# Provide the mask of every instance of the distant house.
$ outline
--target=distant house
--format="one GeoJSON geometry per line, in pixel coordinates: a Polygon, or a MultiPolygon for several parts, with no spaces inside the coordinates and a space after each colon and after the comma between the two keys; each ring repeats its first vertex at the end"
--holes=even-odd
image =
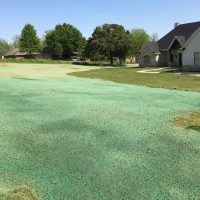
{"type": "Polygon", "coordinates": [[[29,59],[52,59],[51,51],[49,49],[45,48],[42,53],[33,53],[30,55],[31,54],[27,52],[23,52],[19,50],[21,49],[15,48],[13,49],[12,49],[5,54],[4,57],[5,58],[9,58],[22,59],[20,58],[29,59]]]}
{"type": "MultiPolygon", "coordinates": [[[[15,49],[12,49],[5,54],[4,57],[7,58],[14,58],[18,59],[23,58],[30,58],[30,53],[26,52],[19,51],[21,50],[17,48],[13,48],[15,49]]],[[[31,56],[31,58],[35,59],[40,58],[41,58],[41,53],[32,53],[31,56]]]]}
{"type": "Polygon", "coordinates": [[[183,67],[185,70],[200,71],[200,22],[193,22],[195,23],[181,24],[176,23],[174,29],[171,31],[157,42],[146,42],[142,47],[139,54],[139,63],[140,67],[152,66],[156,67],[157,66],[162,66],[183,67]]]}

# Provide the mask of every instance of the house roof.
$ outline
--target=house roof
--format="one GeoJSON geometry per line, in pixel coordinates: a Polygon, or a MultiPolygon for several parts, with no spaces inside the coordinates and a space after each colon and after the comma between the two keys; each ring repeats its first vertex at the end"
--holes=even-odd
{"type": "Polygon", "coordinates": [[[158,43],[156,42],[148,42],[149,44],[150,49],[151,48],[153,53],[160,53],[158,43]]]}
{"type": "Polygon", "coordinates": [[[158,43],[156,42],[151,42],[149,41],[144,43],[143,47],[142,49],[141,47],[140,54],[143,50],[143,48],[145,48],[147,45],[148,47],[152,52],[152,53],[156,53],[154,54],[159,53],[160,53],[158,43]]]}
{"type": "MultiPolygon", "coordinates": [[[[25,56],[30,54],[27,52],[21,52],[19,48],[15,48],[10,50],[5,54],[5,57],[12,56],[25,56]]],[[[40,53],[31,53],[36,55],[40,53]]]]}
{"type": "Polygon", "coordinates": [[[19,49],[17,48],[15,48],[10,50],[4,55],[7,56],[11,56],[16,55],[19,51],[19,49]]]}
{"type": "Polygon", "coordinates": [[[186,40],[185,37],[186,36],[176,36],[176,38],[179,42],[182,47],[184,45],[186,40]]]}
{"type": "Polygon", "coordinates": [[[160,49],[168,49],[170,45],[176,36],[181,45],[185,45],[184,44],[192,35],[192,34],[200,28],[200,22],[195,22],[193,23],[181,24],[179,25],[162,38],[158,41],[159,50],[160,49]]]}

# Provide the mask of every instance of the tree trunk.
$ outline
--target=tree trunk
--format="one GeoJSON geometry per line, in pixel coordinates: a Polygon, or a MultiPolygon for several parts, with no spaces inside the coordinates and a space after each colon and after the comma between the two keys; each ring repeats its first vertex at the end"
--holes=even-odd
{"type": "Polygon", "coordinates": [[[120,58],[119,56],[120,61],[120,65],[124,65],[126,61],[126,56],[121,56],[120,58]]]}
{"type": "Polygon", "coordinates": [[[113,61],[113,57],[111,53],[110,56],[110,63],[112,66],[114,62],[113,61]]]}

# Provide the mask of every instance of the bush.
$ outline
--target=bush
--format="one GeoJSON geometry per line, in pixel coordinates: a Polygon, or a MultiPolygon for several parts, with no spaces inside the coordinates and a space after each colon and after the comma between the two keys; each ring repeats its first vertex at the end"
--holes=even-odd
{"type": "Polygon", "coordinates": [[[103,62],[91,61],[89,62],[85,61],[82,61],[78,62],[73,62],[73,64],[78,65],[93,66],[106,66],[104,67],[109,66],[127,66],[124,64],[120,64],[122,65],[118,64],[110,65],[111,64],[107,62],[103,62]]]}
{"type": "Polygon", "coordinates": [[[71,64],[73,63],[69,61],[59,60],[53,60],[37,59],[16,59],[10,58],[8,59],[0,59],[0,62],[3,63],[22,63],[33,64],[31,63],[36,64],[71,64]]]}

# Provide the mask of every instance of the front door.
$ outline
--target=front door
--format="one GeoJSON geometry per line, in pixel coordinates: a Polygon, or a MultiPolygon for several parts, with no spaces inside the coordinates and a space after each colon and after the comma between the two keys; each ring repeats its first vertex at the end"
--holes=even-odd
{"type": "Polygon", "coordinates": [[[179,48],[183,48],[182,47],[180,43],[177,39],[175,39],[170,48],[171,60],[170,58],[172,68],[173,67],[177,67],[182,66],[182,54],[180,54],[179,50],[181,49],[179,48]]]}
{"type": "MultiPolygon", "coordinates": [[[[173,67],[178,67],[180,64],[180,60],[179,53],[177,51],[173,51],[170,56],[170,60],[172,68],[173,67]]],[[[181,61],[182,63],[182,59],[181,57],[181,61]]]]}

